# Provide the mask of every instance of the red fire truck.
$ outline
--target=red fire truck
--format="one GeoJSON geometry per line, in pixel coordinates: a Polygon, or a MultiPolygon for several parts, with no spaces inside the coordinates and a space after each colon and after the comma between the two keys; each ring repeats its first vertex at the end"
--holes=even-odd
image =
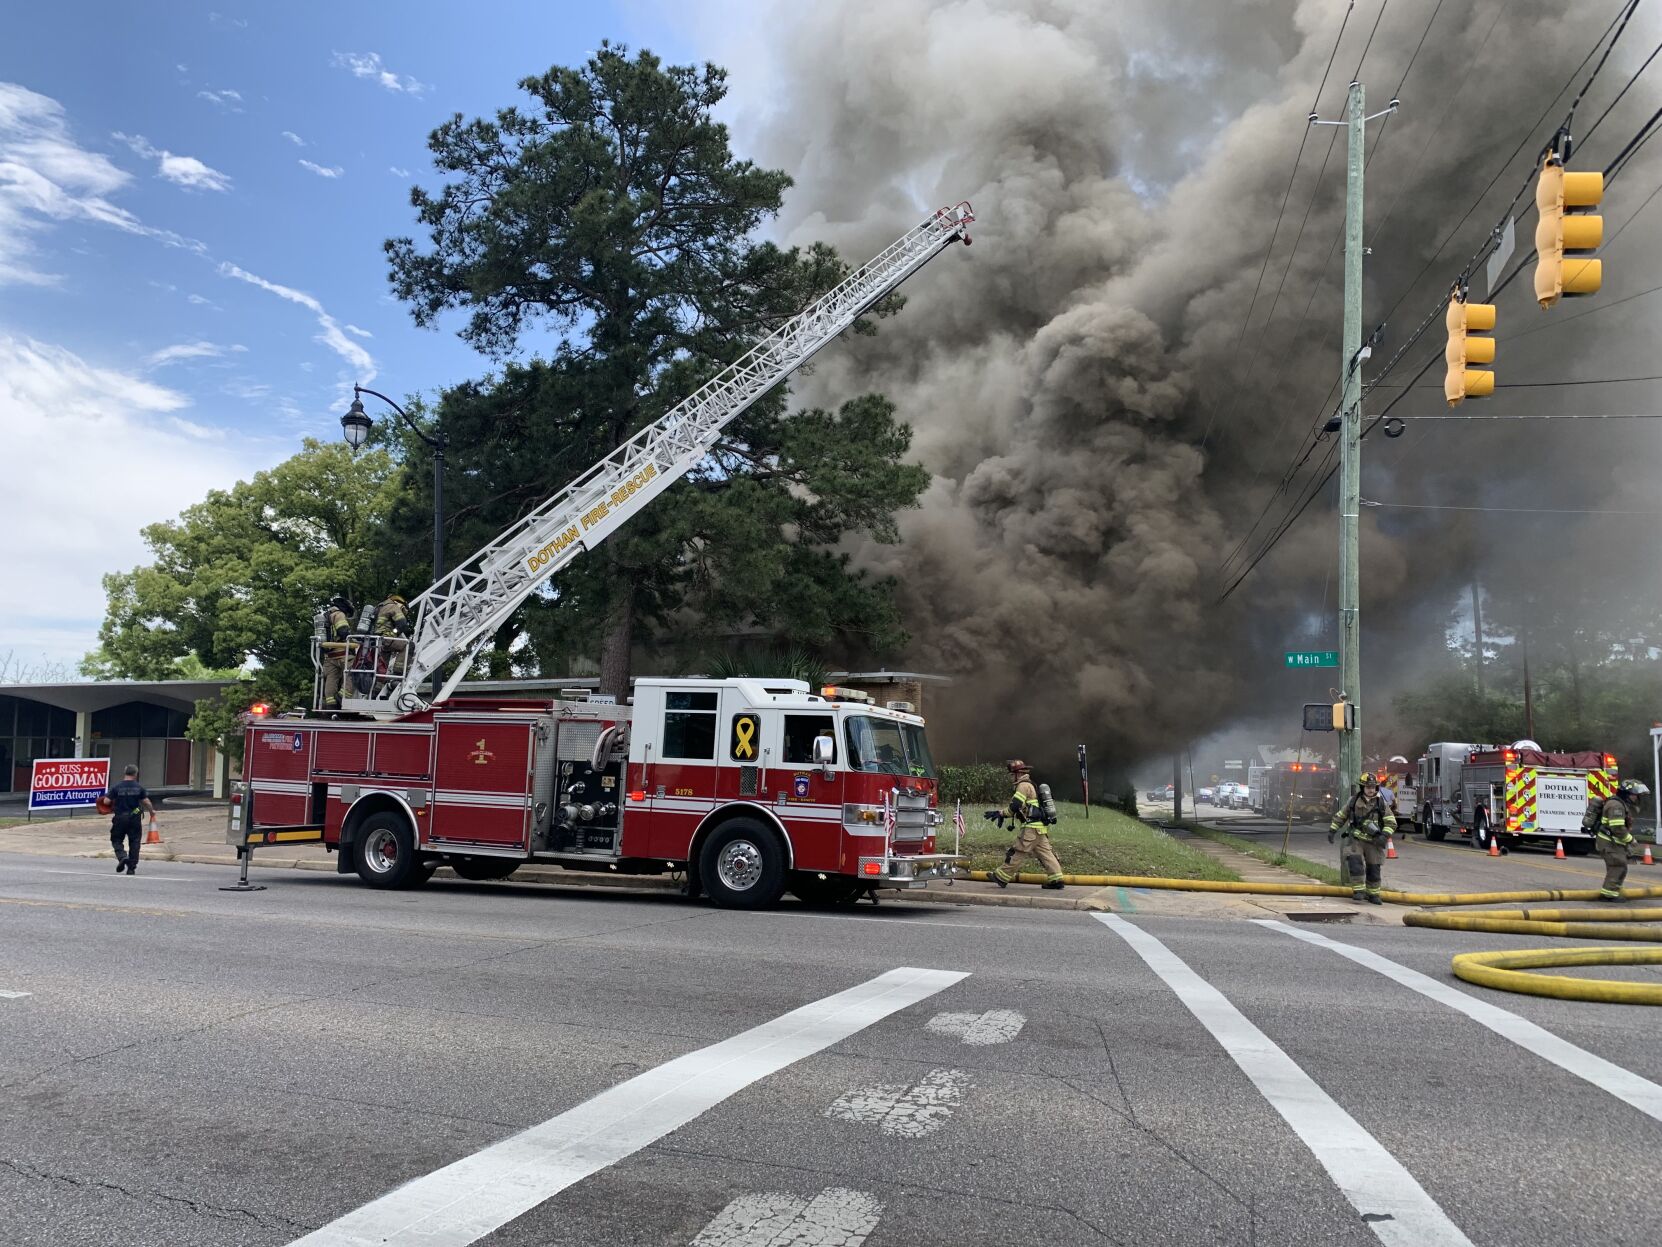
{"type": "Polygon", "coordinates": [[[391,723],[275,718],[249,728],[239,802],[232,808],[233,842],[248,846],[318,840],[339,854],[338,869],[378,888],[415,886],[445,864],[467,879],[501,879],[529,860],[577,870],[646,874],[685,872],[689,891],[738,908],[770,905],[788,888],[806,900],[840,900],[879,888],[913,888],[949,874],[956,856],[936,853],[936,778],[921,718],[833,688],[814,693],[800,680],[638,680],[632,704],[459,698],[391,723]]]}
{"type": "Polygon", "coordinates": [[[787,887],[808,899],[838,900],[880,888],[913,888],[949,874],[958,856],[936,853],[937,787],[921,719],[901,704],[878,707],[852,693],[788,680],[637,680],[630,704],[452,696],[476,653],[547,578],[614,531],[706,456],[728,424],[941,250],[967,238],[973,212],[967,202],[935,213],[411,602],[415,623],[410,637],[351,636],[345,644],[319,634],[313,644],[314,667],[339,663],[345,689],[339,710],[323,710],[320,678],[310,714],[249,718],[242,783],[233,800],[228,835],[244,865],[257,845],[320,841],[339,854],[338,868],[380,888],[419,885],[441,864],[470,879],[502,878],[527,861],[546,861],[569,869],[644,874],[684,871],[689,891],[737,908],[771,905],[787,887]]]}
{"type": "Polygon", "coordinates": [[[1330,818],[1335,807],[1335,772],[1333,767],[1315,763],[1282,763],[1275,764],[1263,777],[1263,815],[1275,819],[1326,820],[1330,818]]]}

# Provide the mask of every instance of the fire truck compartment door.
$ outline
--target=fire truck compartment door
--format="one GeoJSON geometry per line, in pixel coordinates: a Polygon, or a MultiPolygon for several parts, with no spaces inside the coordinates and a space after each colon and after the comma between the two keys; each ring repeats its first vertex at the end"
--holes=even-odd
{"type": "Polygon", "coordinates": [[[531,820],[534,723],[516,720],[499,721],[483,715],[438,719],[436,782],[427,842],[527,852],[531,820]]]}

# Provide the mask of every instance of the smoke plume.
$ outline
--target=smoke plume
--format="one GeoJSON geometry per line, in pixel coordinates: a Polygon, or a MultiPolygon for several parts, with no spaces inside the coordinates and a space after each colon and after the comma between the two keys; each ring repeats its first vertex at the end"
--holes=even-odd
{"type": "MultiPolygon", "coordinates": [[[[724,59],[735,69],[740,147],[797,179],[786,208],[788,240],[829,239],[853,260],[874,252],[930,208],[968,198],[979,216],[972,249],[947,252],[907,286],[908,307],[873,339],[844,342],[800,386],[814,400],[876,388],[895,398],[936,481],[896,546],[861,549],[864,566],[899,577],[912,643],[905,665],[958,678],[931,727],[952,756],[1063,749],[1076,738],[1121,761],[1197,737],[1240,713],[1307,699],[1280,680],[1280,649],[1333,640],[1335,535],[1329,494],[1227,604],[1217,566],[1267,500],[1339,371],[1344,132],[1312,128],[1267,269],[1263,253],[1347,6],[1340,0],[846,0],[774,7],[724,59]]],[[[1370,111],[1383,110],[1413,56],[1397,117],[1371,123],[1365,326],[1384,318],[1610,17],[1548,0],[1444,4],[1427,33],[1435,0],[1391,2],[1357,0],[1316,107],[1336,119],[1359,59],[1370,111]]],[[[1625,505],[1604,491],[1607,446],[1654,461],[1655,437],[1630,431],[1600,440],[1600,457],[1558,455],[1582,436],[1534,424],[1529,443],[1410,424],[1417,437],[1368,440],[1364,494],[1407,502],[1507,496],[1483,485],[1512,472],[1555,481],[1554,506],[1625,505]]],[[[1366,645],[1374,658],[1406,636],[1439,642],[1450,599],[1490,535],[1430,511],[1364,514],[1366,645]]],[[[1551,122],[1543,123],[1392,318],[1376,367],[1439,297],[1526,173],[1551,122]]],[[[1600,109],[1657,38],[1654,19],[1636,20],[1595,101],[1600,109]]],[[[1654,106],[1627,101],[1599,136],[1589,159],[1605,160],[1654,106]]],[[[1525,275],[1502,302],[1502,322],[1536,316],[1525,275]]],[[[1655,161],[1627,172],[1630,207],[1654,184],[1655,161]]],[[[1434,332],[1390,380],[1402,383],[1442,342],[1434,332]]],[[[1429,390],[1396,412],[1435,414],[1441,397],[1429,390]]],[[[1523,380],[1528,348],[1500,361],[1523,380]]],[[[1370,413],[1399,391],[1379,390],[1370,413]]]]}

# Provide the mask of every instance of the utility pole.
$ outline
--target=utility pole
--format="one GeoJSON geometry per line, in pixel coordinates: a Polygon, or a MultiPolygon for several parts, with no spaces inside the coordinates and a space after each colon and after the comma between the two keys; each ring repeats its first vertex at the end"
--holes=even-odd
{"type": "Polygon", "coordinates": [[[1340,694],[1353,707],[1354,729],[1340,732],[1337,781],[1341,803],[1349,798],[1361,769],[1361,708],[1359,596],[1359,538],[1362,363],[1371,355],[1372,338],[1366,347],[1362,339],[1364,162],[1365,122],[1394,112],[1399,103],[1394,98],[1386,110],[1369,118],[1365,113],[1365,91],[1360,81],[1350,82],[1345,121],[1322,122],[1312,113],[1310,123],[1347,126],[1348,143],[1343,334],[1341,364],[1339,611],[1340,639],[1340,694]]]}
{"type": "Polygon", "coordinates": [[[1182,811],[1183,790],[1182,775],[1182,753],[1180,751],[1174,754],[1173,762],[1174,768],[1173,793],[1173,822],[1180,822],[1183,816],[1182,811]]]}

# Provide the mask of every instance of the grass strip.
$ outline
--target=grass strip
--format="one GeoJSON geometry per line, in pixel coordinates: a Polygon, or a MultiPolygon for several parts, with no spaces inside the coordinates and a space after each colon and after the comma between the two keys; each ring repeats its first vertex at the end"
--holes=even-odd
{"type": "MultiPolygon", "coordinates": [[[[1113,809],[1091,805],[1088,819],[1083,804],[1057,802],[1059,822],[1047,833],[1066,873],[1139,875],[1145,877],[1239,881],[1238,874],[1209,856],[1144,823],[1113,809]]],[[[961,850],[969,858],[970,869],[991,870],[1003,864],[1005,850],[1016,841],[1016,834],[1007,819],[1004,829],[982,818],[983,807],[964,807],[966,831],[961,850]]],[[[953,840],[950,809],[945,809],[946,820],[937,837],[941,851],[951,851],[953,840]]],[[[1039,869],[1031,860],[1022,867],[1029,872],[1039,869]]]]}

